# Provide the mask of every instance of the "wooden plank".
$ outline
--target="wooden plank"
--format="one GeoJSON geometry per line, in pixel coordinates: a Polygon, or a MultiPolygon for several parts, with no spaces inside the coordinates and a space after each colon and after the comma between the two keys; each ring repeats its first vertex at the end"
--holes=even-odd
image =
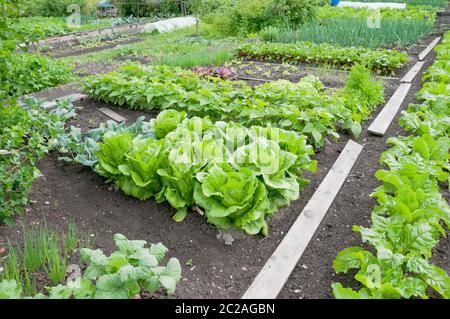
{"type": "Polygon", "coordinates": [[[87,98],[87,95],[79,93],[76,93],[72,94],[60,97],[56,99],[58,101],[67,100],[71,102],[75,102],[83,100],[87,98]]]}
{"type": "Polygon", "coordinates": [[[4,156],[5,155],[11,155],[12,153],[12,152],[8,150],[0,149],[0,155],[4,156]]]}
{"type": "Polygon", "coordinates": [[[372,123],[368,129],[369,133],[379,136],[384,136],[391,123],[395,117],[411,87],[411,83],[402,83],[394,94],[390,99],[383,109],[372,123]]]}
{"type": "Polygon", "coordinates": [[[334,200],[346,179],[364,146],[350,140],[308,203],[274,252],[243,296],[242,299],[272,299],[276,298],[288,279],[291,273],[295,267],[334,200]]]}
{"type": "Polygon", "coordinates": [[[110,108],[103,107],[99,109],[99,111],[109,117],[115,121],[119,123],[127,121],[128,120],[124,117],[109,109],[110,108]]]}
{"type": "Polygon", "coordinates": [[[43,102],[41,105],[42,108],[47,109],[55,107],[57,103],[56,101],[45,101],[47,102],[43,102]]]}
{"type": "Polygon", "coordinates": [[[411,83],[417,75],[425,63],[424,61],[420,61],[416,63],[402,79],[401,82],[406,83],[411,83]]]}
{"type": "Polygon", "coordinates": [[[439,42],[441,38],[442,37],[438,37],[430,43],[419,55],[419,57],[418,57],[420,61],[424,60],[424,59],[433,49],[439,42]]]}

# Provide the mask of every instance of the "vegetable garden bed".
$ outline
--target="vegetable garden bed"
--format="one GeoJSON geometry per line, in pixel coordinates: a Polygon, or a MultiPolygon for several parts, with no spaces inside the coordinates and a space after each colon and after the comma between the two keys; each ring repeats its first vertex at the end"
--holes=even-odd
{"type": "MultiPolygon", "coordinates": [[[[224,68],[190,67],[197,59],[194,47],[189,47],[182,58],[170,50],[168,56],[144,55],[148,41],[103,55],[120,61],[103,61],[102,71],[113,71],[130,57],[144,63],[128,65],[116,72],[102,74],[97,67],[86,72],[94,75],[75,84],[36,94],[42,100],[52,100],[83,89],[90,98],[74,103],[77,118],[65,118],[67,131],[63,135],[61,123],[43,139],[49,149],[60,148],[43,157],[47,147],[41,150],[37,167],[42,174],[32,185],[25,214],[16,217],[12,225],[0,225],[0,261],[8,240],[21,242],[23,227],[45,224],[63,231],[71,221],[83,230],[106,255],[120,249],[108,259],[98,251],[83,250],[81,257],[95,266],[83,268],[88,279],[84,284],[97,287],[89,296],[103,296],[106,278],[133,282],[132,288],[118,289],[116,297],[165,298],[162,293],[150,294],[156,283],[172,293],[178,283],[174,298],[241,298],[308,203],[349,140],[355,140],[364,147],[357,161],[278,297],[291,299],[320,298],[395,297],[425,296],[426,284],[434,287],[426,293],[433,298],[450,298],[450,277],[439,270],[434,280],[418,268],[433,254],[431,262],[450,273],[449,239],[439,235],[449,234],[448,229],[439,225],[440,218],[448,224],[450,211],[443,201],[449,202],[448,127],[448,47],[438,45],[438,63],[434,52],[428,55],[401,109],[418,102],[415,95],[423,87],[419,96],[430,104],[410,107],[407,115],[397,114],[384,138],[372,136],[367,129],[400,84],[400,80],[418,59],[414,52],[425,48],[419,44],[407,53],[385,50],[355,49],[310,43],[282,44],[250,42],[239,47],[239,55],[248,59],[271,61],[237,61],[222,63],[229,57],[214,49],[216,42],[203,46],[201,38],[189,39],[184,44],[169,42],[175,49],[192,41],[211,55],[198,61],[215,61],[224,68]],[[393,150],[399,157],[428,156],[424,174],[429,174],[436,200],[442,193],[441,211],[422,222],[434,229],[427,238],[411,232],[415,218],[406,212],[414,201],[391,208],[383,195],[392,197],[399,180],[385,180],[386,187],[378,189],[379,204],[385,208],[372,211],[377,201],[369,196],[379,185],[380,155],[389,148],[386,138],[408,134],[405,129],[423,137],[428,133],[441,137],[442,148],[434,151],[420,138],[411,151],[403,144],[393,150]],[[368,271],[365,262],[379,265],[386,258],[390,263],[399,260],[387,254],[389,249],[398,254],[414,253],[401,267],[408,269],[393,279],[383,271],[383,286],[365,280],[368,271]],[[379,228],[377,213],[402,215],[392,223],[405,220],[412,225],[400,234],[412,242],[408,247],[405,240],[393,242],[379,228]],[[158,268],[161,246],[153,246],[147,251],[142,242],[129,242],[119,234],[153,243],[162,242],[169,250],[168,257],[178,257],[182,270],[180,284],[178,261],[171,259],[164,270],[158,268]],[[154,277],[150,279],[130,268],[144,266],[136,263],[146,263],[154,277]],[[105,107],[125,119],[126,123],[112,123],[104,111],[105,107]],[[369,243],[378,249],[379,255],[362,261],[361,255],[376,251],[369,243]],[[442,110],[430,110],[435,100],[442,100],[442,110]],[[358,276],[339,273],[362,267],[358,276]],[[269,162],[281,160],[275,173],[269,162]],[[252,158],[254,148],[264,153],[252,158]],[[421,273],[420,278],[413,282],[414,271],[421,273]],[[355,223],[363,236],[351,230],[355,223]],[[144,290],[134,284],[140,277],[144,290]],[[279,152],[270,154],[268,146],[276,148],[279,152]],[[398,282],[404,276],[412,280],[398,282]]],[[[73,286],[50,288],[50,294],[71,295],[73,286]]],[[[80,53],[95,53],[120,42],[80,49],[80,53]]],[[[397,159],[394,154],[381,156],[394,172],[397,159]]],[[[38,274],[39,291],[50,282],[38,274]]],[[[82,59],[81,64],[88,69],[98,60],[82,59]]],[[[44,115],[35,110],[44,123],[33,124],[46,129],[44,115]]],[[[402,174],[403,183],[414,168],[402,174]]],[[[0,156],[10,156],[10,151],[1,150],[0,156]]],[[[432,192],[414,189],[419,195],[432,192]]],[[[398,235],[395,226],[388,233],[398,235]]],[[[73,55],[74,46],[66,52],[73,55]]]]}
{"type": "Polygon", "coordinates": [[[128,36],[114,36],[108,35],[106,36],[101,36],[90,38],[87,40],[82,41],[80,40],[72,41],[62,44],[41,48],[39,49],[42,54],[48,55],[54,58],[58,58],[63,57],[80,55],[94,52],[116,47],[119,45],[131,44],[143,41],[143,39],[138,37],[128,36]]]}
{"type": "MultiPolygon", "coordinates": [[[[163,241],[170,251],[171,256],[176,256],[182,263],[184,278],[174,297],[199,298],[216,297],[239,298],[248,287],[252,280],[300,212],[336,159],[350,136],[345,133],[338,142],[326,143],[326,147],[313,157],[320,163],[317,173],[304,175],[311,181],[298,200],[269,219],[269,237],[265,239],[261,237],[247,236],[238,232],[222,232],[204,222],[203,217],[194,212],[190,212],[182,223],[172,222],[173,209],[167,204],[156,204],[153,200],[142,202],[125,195],[113,186],[105,184],[105,180],[81,165],[68,164],[57,160],[58,154],[53,154],[38,164],[44,176],[35,183],[30,194],[31,203],[27,209],[27,214],[20,218],[25,224],[32,224],[44,219],[49,223],[57,227],[63,227],[65,220],[72,219],[90,234],[95,234],[96,245],[106,251],[111,251],[115,248],[111,240],[111,235],[115,233],[125,233],[130,238],[142,238],[152,242],[163,241]],[[224,244],[230,242],[230,238],[234,239],[231,246],[224,244]],[[184,264],[192,258],[192,263],[184,264]]],[[[129,123],[133,123],[138,117],[144,115],[148,119],[156,116],[157,112],[137,111],[89,100],[75,103],[78,116],[67,124],[80,127],[85,132],[110,119],[97,110],[101,107],[106,107],[127,118],[129,123]]],[[[4,234],[13,238],[16,228],[12,227],[4,234]]],[[[386,91],[386,99],[392,94],[395,86],[386,91]]],[[[363,126],[363,130],[368,126],[368,120],[363,126]]],[[[65,93],[58,92],[59,97],[65,93]]]]}
{"type": "MultiPolygon", "coordinates": [[[[40,223],[45,219],[51,226],[64,227],[65,221],[73,218],[75,222],[89,234],[95,234],[95,245],[106,251],[111,251],[115,248],[111,240],[112,234],[119,233],[127,234],[128,238],[139,238],[154,242],[164,242],[169,249],[171,256],[176,256],[182,264],[184,278],[173,297],[182,298],[206,298],[210,297],[239,298],[244,292],[304,206],[343,148],[347,138],[343,137],[339,142],[327,146],[325,150],[317,154],[315,158],[321,163],[316,174],[307,175],[311,183],[301,194],[300,199],[288,207],[281,210],[269,220],[270,236],[266,238],[231,232],[234,240],[231,246],[225,245],[224,240],[216,237],[221,233],[214,227],[205,223],[200,215],[190,212],[183,222],[177,223],[172,220],[173,210],[168,204],[156,204],[153,200],[142,202],[127,196],[110,185],[106,184],[104,179],[81,165],[68,164],[57,160],[58,154],[53,154],[39,163],[39,167],[44,177],[35,182],[30,194],[31,203],[20,220],[26,224],[40,223]],[[192,258],[192,266],[188,266],[184,263],[192,258]]],[[[96,110],[100,107],[105,106],[128,118],[130,122],[144,113],[131,111],[87,100],[74,105],[85,108],[78,111],[78,119],[69,123],[86,129],[94,127],[109,119],[96,110]]],[[[3,236],[18,238],[16,230],[20,230],[20,222],[16,225],[3,230],[1,243],[5,244],[3,236]]]]}

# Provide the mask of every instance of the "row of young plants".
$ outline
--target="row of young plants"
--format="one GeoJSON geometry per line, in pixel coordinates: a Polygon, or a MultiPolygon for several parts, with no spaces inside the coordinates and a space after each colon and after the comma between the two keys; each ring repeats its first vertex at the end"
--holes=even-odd
{"type": "MultiPolygon", "coordinates": [[[[45,227],[31,233],[26,232],[25,246],[23,250],[19,247],[9,251],[0,283],[0,299],[131,299],[142,298],[163,288],[168,295],[173,294],[181,278],[181,266],[177,258],[170,258],[166,265],[162,264],[168,250],[165,246],[160,243],[147,246],[147,242],[140,240],[129,240],[121,234],[114,235],[114,240],[117,250],[107,257],[102,250],[86,248],[78,240],[74,233],[64,239],[64,245],[59,245],[60,234],[50,231],[45,227]],[[54,270],[54,274],[49,273],[47,279],[52,283],[37,292],[36,276],[42,281],[42,270],[54,270]],[[81,264],[66,264],[67,254],[79,255],[81,264]],[[75,272],[67,275],[68,269],[75,272]]],[[[12,243],[9,248],[13,249],[12,243]]]]}
{"type": "Polygon", "coordinates": [[[317,44],[326,43],[333,45],[340,45],[346,47],[362,47],[370,49],[388,48],[403,49],[409,48],[434,30],[435,18],[424,19],[392,18],[374,14],[370,17],[360,16],[357,11],[356,17],[344,17],[338,14],[339,17],[332,17],[318,21],[308,22],[296,29],[288,28],[270,27],[263,30],[260,34],[260,38],[265,42],[294,43],[304,41],[312,42],[317,44]]]}
{"type": "Polygon", "coordinates": [[[283,80],[272,82],[253,88],[243,82],[237,82],[210,77],[206,79],[190,71],[164,66],[153,66],[147,67],[131,65],[121,69],[121,71],[92,77],[85,82],[84,89],[92,98],[133,109],[146,110],[157,109],[161,110],[172,108],[186,112],[191,116],[208,116],[213,120],[236,121],[246,126],[257,125],[264,126],[268,125],[298,132],[307,136],[310,143],[319,148],[323,146],[326,138],[330,136],[338,138],[338,129],[349,129],[358,137],[361,130],[360,123],[369,117],[370,113],[384,101],[384,89],[381,82],[372,80],[370,72],[362,66],[354,66],[344,88],[332,94],[324,91],[323,85],[318,78],[311,76],[301,79],[299,83],[293,83],[283,80]]]}
{"type": "Polygon", "coordinates": [[[81,232],[73,221],[69,221],[66,229],[62,231],[58,231],[49,227],[45,221],[41,224],[27,227],[23,225],[19,233],[21,238],[7,238],[5,248],[6,255],[0,259],[0,281],[8,280],[9,281],[13,280],[22,289],[24,296],[33,296],[40,292],[43,285],[57,285],[64,282],[67,275],[67,266],[75,261],[77,251],[81,248],[90,248],[92,244],[91,237],[81,232]]]}
{"type": "Polygon", "coordinates": [[[42,109],[36,100],[28,99],[21,105],[14,102],[0,105],[0,190],[0,223],[10,222],[14,214],[23,212],[28,200],[28,193],[33,182],[40,174],[36,166],[36,162],[57,146],[58,137],[65,132],[64,127],[66,121],[76,115],[72,106],[66,103],[59,103],[54,109],[49,111],[42,109]]]}
{"type": "Polygon", "coordinates": [[[274,43],[251,43],[243,45],[238,48],[238,56],[247,59],[253,59],[263,61],[276,62],[318,64],[328,66],[334,68],[350,69],[354,64],[362,64],[377,74],[384,74],[389,75],[393,74],[408,61],[408,57],[406,53],[393,50],[382,49],[376,50],[367,49],[362,47],[342,47],[338,45],[333,45],[325,43],[320,44],[316,44],[309,42],[299,42],[294,44],[274,43]]]}
{"type": "Polygon", "coordinates": [[[384,18],[388,18],[401,20],[403,19],[420,21],[418,20],[435,22],[437,9],[429,6],[408,6],[404,9],[386,8],[381,8],[378,10],[367,8],[362,8],[342,7],[338,8],[330,6],[324,6],[317,9],[317,19],[320,20],[343,18],[367,18],[376,16],[378,13],[384,18]]]}
{"type": "Polygon", "coordinates": [[[185,113],[166,109],[150,122],[144,122],[142,117],[130,127],[120,124],[109,123],[82,135],[79,129],[72,127],[68,135],[60,138],[62,160],[73,161],[92,167],[96,172],[114,183],[126,194],[142,200],[153,198],[158,202],[167,202],[178,211],[172,218],[176,221],[182,221],[190,208],[204,216],[207,222],[221,229],[238,229],[253,235],[261,233],[267,236],[268,230],[266,219],[298,198],[300,190],[309,183],[301,176],[304,170],[315,171],[317,163],[310,158],[314,153],[312,146],[308,145],[306,137],[295,132],[269,127],[254,126],[247,128],[240,124],[220,121],[212,122],[208,117],[202,118],[196,117],[188,118],[185,113]]]}
{"type": "Polygon", "coordinates": [[[372,214],[372,227],[354,226],[354,230],[360,233],[364,242],[371,246],[371,251],[358,247],[348,248],[338,254],[333,264],[336,273],[346,273],[351,270],[357,270],[355,278],[363,288],[358,291],[343,287],[339,282],[332,285],[335,298],[409,298],[413,297],[428,298],[430,287],[445,299],[450,298],[450,278],[444,270],[429,262],[433,250],[438,244],[441,236],[447,236],[443,225],[450,228],[450,207],[447,200],[439,191],[444,187],[450,187],[450,92],[433,91],[431,88],[449,85],[448,68],[450,61],[450,33],[447,33],[442,44],[436,48],[438,56],[434,65],[427,70],[424,79],[428,81],[417,97],[425,102],[421,104],[412,104],[402,114],[400,125],[412,135],[391,138],[387,141],[394,146],[382,154],[380,163],[389,168],[380,170],[376,173],[376,178],[383,183],[372,195],[379,202],[372,214]]]}
{"type": "Polygon", "coordinates": [[[357,8],[343,7],[338,9],[328,6],[318,8],[318,21],[307,23],[296,29],[288,28],[270,28],[261,32],[261,38],[266,41],[290,43],[301,41],[310,41],[316,43],[327,43],[351,47],[360,46],[373,49],[386,48],[405,49],[415,44],[419,40],[433,31],[436,18],[436,8],[425,6],[409,6],[404,10],[385,8],[376,10],[365,8],[357,8]]]}

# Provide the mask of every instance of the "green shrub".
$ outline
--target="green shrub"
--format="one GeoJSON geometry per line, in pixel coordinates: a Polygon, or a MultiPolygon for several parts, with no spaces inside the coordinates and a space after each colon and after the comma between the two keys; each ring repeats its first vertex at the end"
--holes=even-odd
{"type": "Polygon", "coordinates": [[[0,71],[0,82],[2,83],[0,89],[0,99],[15,96],[19,96],[39,91],[46,88],[67,83],[74,78],[71,69],[61,62],[52,60],[48,58],[34,54],[25,54],[16,54],[6,63],[6,67],[0,71]]]}
{"type": "Polygon", "coordinates": [[[268,1],[264,0],[251,0],[241,2],[233,8],[229,22],[230,31],[235,34],[242,33],[242,34],[256,32],[265,26],[270,24],[271,17],[270,16],[270,5],[268,1]]]}
{"type": "Polygon", "coordinates": [[[294,27],[301,25],[306,22],[312,20],[316,13],[316,8],[320,2],[316,0],[272,0],[271,7],[272,5],[272,14],[275,14],[275,19],[280,19],[283,24],[294,27]]]}
{"type": "Polygon", "coordinates": [[[24,35],[28,38],[32,38],[41,39],[50,36],[55,36],[62,35],[69,31],[67,24],[63,19],[55,17],[24,17],[18,19],[14,22],[13,26],[16,31],[24,35]]]}
{"type": "Polygon", "coordinates": [[[97,10],[97,0],[34,0],[32,1],[22,1],[22,14],[26,16],[52,16],[56,17],[69,16],[72,12],[67,11],[68,6],[74,4],[80,6],[80,14],[89,15],[95,14],[97,10]]]}
{"type": "Polygon", "coordinates": [[[226,34],[237,34],[246,35],[258,32],[267,27],[272,26],[283,26],[298,27],[304,23],[313,20],[315,16],[315,9],[321,2],[317,0],[229,0],[219,5],[213,1],[209,0],[199,10],[201,18],[205,22],[213,24],[217,26],[226,34]]]}
{"type": "Polygon", "coordinates": [[[145,0],[137,0],[133,1],[126,1],[119,4],[120,10],[122,16],[148,17],[158,16],[165,17],[177,15],[181,14],[180,5],[171,0],[151,1],[145,0]]]}

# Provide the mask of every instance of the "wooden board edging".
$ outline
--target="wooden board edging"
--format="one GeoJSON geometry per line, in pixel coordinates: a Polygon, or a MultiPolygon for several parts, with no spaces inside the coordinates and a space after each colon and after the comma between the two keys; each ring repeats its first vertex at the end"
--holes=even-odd
{"type": "Polygon", "coordinates": [[[243,296],[242,299],[275,299],[284,286],[295,267],[334,200],[359,156],[364,147],[350,139],[344,149],[320,185],[290,229],[243,296]]]}
{"type": "Polygon", "coordinates": [[[368,128],[369,133],[379,136],[383,136],[386,132],[399,110],[411,87],[411,83],[402,83],[376,118],[368,128]]]}

